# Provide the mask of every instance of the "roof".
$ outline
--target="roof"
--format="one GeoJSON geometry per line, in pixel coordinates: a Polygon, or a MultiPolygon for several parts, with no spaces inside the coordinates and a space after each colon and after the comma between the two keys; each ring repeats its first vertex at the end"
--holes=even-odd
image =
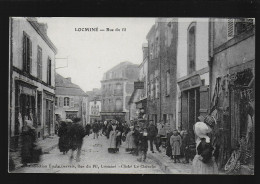
{"type": "Polygon", "coordinates": [[[36,31],[43,39],[54,52],[56,55],[58,51],[58,50],[55,46],[51,41],[47,35],[48,34],[46,34],[40,29],[40,25],[35,18],[29,18],[31,17],[27,18],[27,20],[32,26],[36,31]]]}
{"type": "Polygon", "coordinates": [[[149,31],[146,37],[147,40],[149,40],[149,36],[150,37],[153,32],[154,34],[155,28],[155,24],[154,24],[149,31]]]}
{"type": "Polygon", "coordinates": [[[55,78],[55,87],[56,85],[55,93],[58,95],[63,95],[80,96],[87,96],[87,94],[77,85],[71,82],[67,79],[61,76],[60,74],[56,73],[55,78]]]}

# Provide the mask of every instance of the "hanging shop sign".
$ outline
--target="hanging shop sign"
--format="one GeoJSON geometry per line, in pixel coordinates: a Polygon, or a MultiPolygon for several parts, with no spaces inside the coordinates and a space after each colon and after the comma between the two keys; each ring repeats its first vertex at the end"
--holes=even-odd
{"type": "Polygon", "coordinates": [[[181,91],[183,91],[193,88],[201,86],[201,82],[200,75],[196,75],[192,77],[189,77],[191,78],[185,80],[178,83],[179,86],[181,91]]]}
{"type": "Polygon", "coordinates": [[[144,82],[138,81],[139,82],[134,82],[134,89],[144,89],[144,82]]]}

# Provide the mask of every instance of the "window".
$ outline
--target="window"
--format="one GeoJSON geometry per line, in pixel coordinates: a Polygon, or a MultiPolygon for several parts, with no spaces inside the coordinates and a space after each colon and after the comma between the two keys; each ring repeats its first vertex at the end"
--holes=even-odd
{"type": "Polygon", "coordinates": [[[38,46],[37,49],[37,77],[40,79],[42,79],[42,48],[38,46]]]}
{"type": "Polygon", "coordinates": [[[70,101],[69,97],[65,97],[64,100],[64,106],[69,106],[70,102],[70,101]]]}
{"type": "Polygon", "coordinates": [[[47,65],[47,84],[50,85],[51,85],[51,60],[52,59],[48,58],[47,65]]]}
{"type": "Polygon", "coordinates": [[[73,107],[74,107],[74,99],[72,98],[70,98],[70,106],[73,107]]]}
{"type": "Polygon", "coordinates": [[[121,99],[120,99],[116,99],[116,111],[121,111],[122,109],[122,104],[123,106],[122,101],[121,99]]]}
{"type": "Polygon", "coordinates": [[[170,71],[167,71],[166,74],[166,96],[170,95],[170,71]]]}
{"type": "Polygon", "coordinates": [[[158,58],[159,56],[159,39],[160,38],[156,37],[155,48],[155,58],[158,58]]]}
{"type": "Polygon", "coordinates": [[[241,18],[239,19],[227,19],[227,38],[228,40],[232,38],[236,35],[238,35],[244,32],[253,28],[255,23],[254,24],[254,19],[250,18],[241,18]]]}
{"type": "Polygon", "coordinates": [[[62,97],[59,97],[59,106],[62,107],[62,106],[63,102],[62,104],[63,100],[62,97]]]}
{"type": "Polygon", "coordinates": [[[24,32],[23,39],[23,70],[28,73],[31,73],[32,57],[32,43],[28,35],[24,32]]]}
{"type": "Polygon", "coordinates": [[[55,106],[59,105],[58,104],[58,97],[55,97],[55,106]]]}
{"type": "Polygon", "coordinates": [[[188,74],[190,74],[196,70],[196,68],[195,64],[196,62],[195,55],[196,47],[195,49],[196,44],[196,40],[195,36],[196,32],[196,26],[194,22],[189,26],[188,33],[188,62],[187,60],[188,67],[187,65],[188,70],[188,74]]]}

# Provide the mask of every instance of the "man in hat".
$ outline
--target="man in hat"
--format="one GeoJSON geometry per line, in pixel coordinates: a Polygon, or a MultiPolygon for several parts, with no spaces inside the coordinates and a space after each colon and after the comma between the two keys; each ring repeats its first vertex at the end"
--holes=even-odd
{"type": "MultiPolygon", "coordinates": [[[[148,133],[149,136],[148,136],[150,144],[150,150],[153,154],[154,153],[153,146],[154,142],[155,142],[157,134],[158,134],[158,130],[156,126],[154,124],[153,120],[150,120],[150,123],[147,129],[148,133]]],[[[156,146],[157,151],[161,152],[160,151],[157,143],[156,146]]]]}

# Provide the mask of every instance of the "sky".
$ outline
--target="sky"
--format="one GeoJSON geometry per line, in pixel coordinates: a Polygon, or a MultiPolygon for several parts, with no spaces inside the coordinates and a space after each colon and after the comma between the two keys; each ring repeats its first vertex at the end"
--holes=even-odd
{"type": "Polygon", "coordinates": [[[80,86],[85,91],[90,91],[94,88],[100,88],[103,75],[105,72],[114,66],[124,61],[129,61],[135,64],[141,64],[143,55],[142,50],[142,44],[147,43],[146,36],[152,26],[155,22],[155,18],[73,18],[65,17],[67,18],[57,17],[48,18],[46,17],[42,18],[38,17],[38,22],[43,23],[47,23],[48,27],[47,32],[48,37],[49,37],[58,50],[58,54],[54,57],[59,58],[68,58],[68,67],[63,68],[59,68],[67,65],[67,59],[55,59],[56,63],[56,72],[60,74],[64,77],[71,77],[72,82],[80,86]],[[98,27],[99,31],[95,32],[79,31],[79,28],[97,28],[98,27]],[[100,29],[105,29],[107,28],[114,29],[118,28],[120,31],[109,32],[107,31],[101,32],[100,29]],[[127,28],[123,32],[122,28],[127,28]]]}

